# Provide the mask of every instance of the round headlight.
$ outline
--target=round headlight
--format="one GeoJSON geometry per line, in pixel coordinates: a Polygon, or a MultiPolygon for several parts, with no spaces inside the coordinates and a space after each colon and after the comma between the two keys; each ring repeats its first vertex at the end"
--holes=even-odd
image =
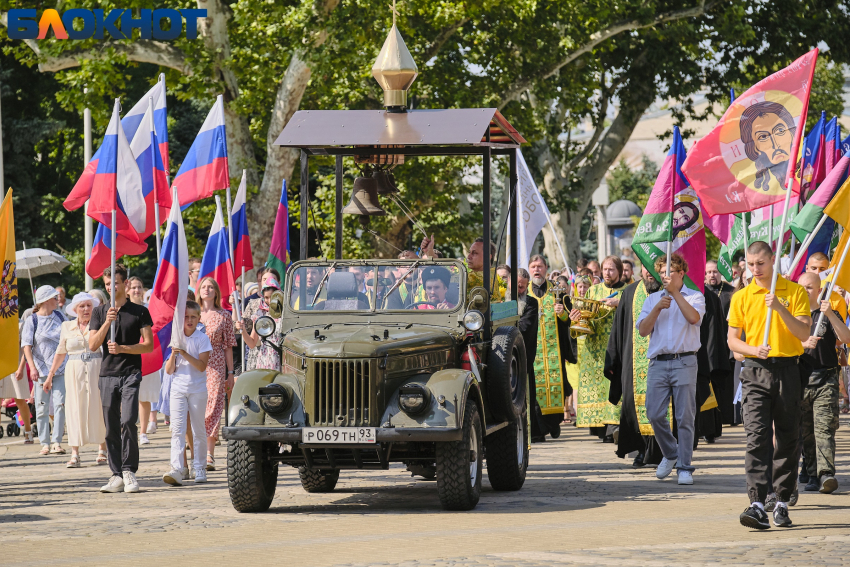
{"type": "Polygon", "coordinates": [[[259,406],[266,412],[273,415],[282,413],[289,407],[291,399],[290,391],[283,385],[273,383],[259,389],[259,406]]]}
{"type": "Polygon", "coordinates": [[[398,399],[400,408],[408,415],[415,415],[423,412],[430,404],[431,395],[429,390],[423,385],[414,383],[403,386],[399,389],[399,395],[398,399]]]}
{"type": "Polygon", "coordinates": [[[276,328],[276,324],[272,318],[267,316],[262,316],[256,321],[255,326],[258,335],[263,338],[267,338],[273,334],[276,328]]]}
{"type": "Polygon", "coordinates": [[[466,312],[463,318],[463,324],[466,329],[473,332],[479,331],[484,326],[484,315],[480,312],[475,310],[471,310],[466,312]]]}

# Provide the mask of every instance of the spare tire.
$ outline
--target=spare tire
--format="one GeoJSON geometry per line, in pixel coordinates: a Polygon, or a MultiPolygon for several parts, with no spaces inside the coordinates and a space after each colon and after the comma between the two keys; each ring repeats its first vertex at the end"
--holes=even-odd
{"type": "Polygon", "coordinates": [[[524,414],[526,406],[527,374],[525,343],[517,327],[502,326],[496,329],[488,356],[485,381],[489,408],[496,420],[513,422],[524,414]]]}

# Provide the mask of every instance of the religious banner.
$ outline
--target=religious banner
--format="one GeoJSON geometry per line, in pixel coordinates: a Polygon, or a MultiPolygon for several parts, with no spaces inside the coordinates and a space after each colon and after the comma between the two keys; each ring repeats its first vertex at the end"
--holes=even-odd
{"type": "MultiPolygon", "coordinates": [[[[796,165],[793,157],[799,154],[818,49],[814,49],[785,68],[767,77],[746,91],[732,103],[714,129],[694,145],[681,168],[709,215],[752,211],[784,200],[787,175],[794,175],[796,165]]],[[[800,191],[799,178],[794,178],[790,189],[797,195],[800,191]]]]}
{"type": "Polygon", "coordinates": [[[672,145],[661,168],[643,215],[635,231],[632,248],[643,266],[660,282],[661,278],[654,268],[655,259],[666,254],[668,241],[672,242],[671,251],[682,255],[688,265],[688,273],[685,277],[685,284],[692,289],[703,291],[706,254],[706,243],[700,203],[694,190],[682,174],[681,166],[687,156],[679,129],[675,127],[672,145]]]}
{"type": "MultiPolygon", "coordinates": [[[[511,266],[527,270],[532,247],[538,235],[549,220],[550,212],[533,178],[521,152],[517,152],[517,190],[518,194],[517,213],[517,254],[516,267],[510,255],[510,245],[508,244],[507,264],[511,266]]],[[[506,242],[510,243],[510,229],[508,229],[508,238],[506,242]]]]}

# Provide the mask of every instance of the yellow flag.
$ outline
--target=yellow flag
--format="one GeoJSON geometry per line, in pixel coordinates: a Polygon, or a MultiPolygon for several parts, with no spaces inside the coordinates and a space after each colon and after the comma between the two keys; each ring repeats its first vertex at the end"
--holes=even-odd
{"type": "Polygon", "coordinates": [[[838,190],[824,209],[824,213],[833,219],[846,229],[850,227],[850,179],[848,179],[838,190]]]}
{"type": "Polygon", "coordinates": [[[0,207],[0,255],[2,255],[2,273],[0,273],[0,337],[4,337],[0,344],[0,377],[4,377],[13,373],[17,369],[19,358],[19,308],[18,289],[16,273],[16,252],[12,198],[12,191],[10,187],[0,207]]]}
{"type": "Polygon", "coordinates": [[[836,285],[841,287],[846,290],[850,290],[850,267],[846,260],[840,272],[836,272],[837,265],[850,238],[850,230],[845,229],[834,252],[833,251],[831,262],[828,270],[829,274],[826,279],[834,279],[836,285]]]}

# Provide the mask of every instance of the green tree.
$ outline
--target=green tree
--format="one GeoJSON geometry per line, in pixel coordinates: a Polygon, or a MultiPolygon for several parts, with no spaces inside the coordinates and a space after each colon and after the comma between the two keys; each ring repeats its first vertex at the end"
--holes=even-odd
{"type": "Polygon", "coordinates": [[[611,171],[607,178],[609,189],[609,198],[611,202],[622,199],[631,200],[643,209],[646,205],[659,172],[659,168],[654,161],[644,154],[641,159],[642,165],[641,169],[633,170],[623,158],[611,171]]]}

